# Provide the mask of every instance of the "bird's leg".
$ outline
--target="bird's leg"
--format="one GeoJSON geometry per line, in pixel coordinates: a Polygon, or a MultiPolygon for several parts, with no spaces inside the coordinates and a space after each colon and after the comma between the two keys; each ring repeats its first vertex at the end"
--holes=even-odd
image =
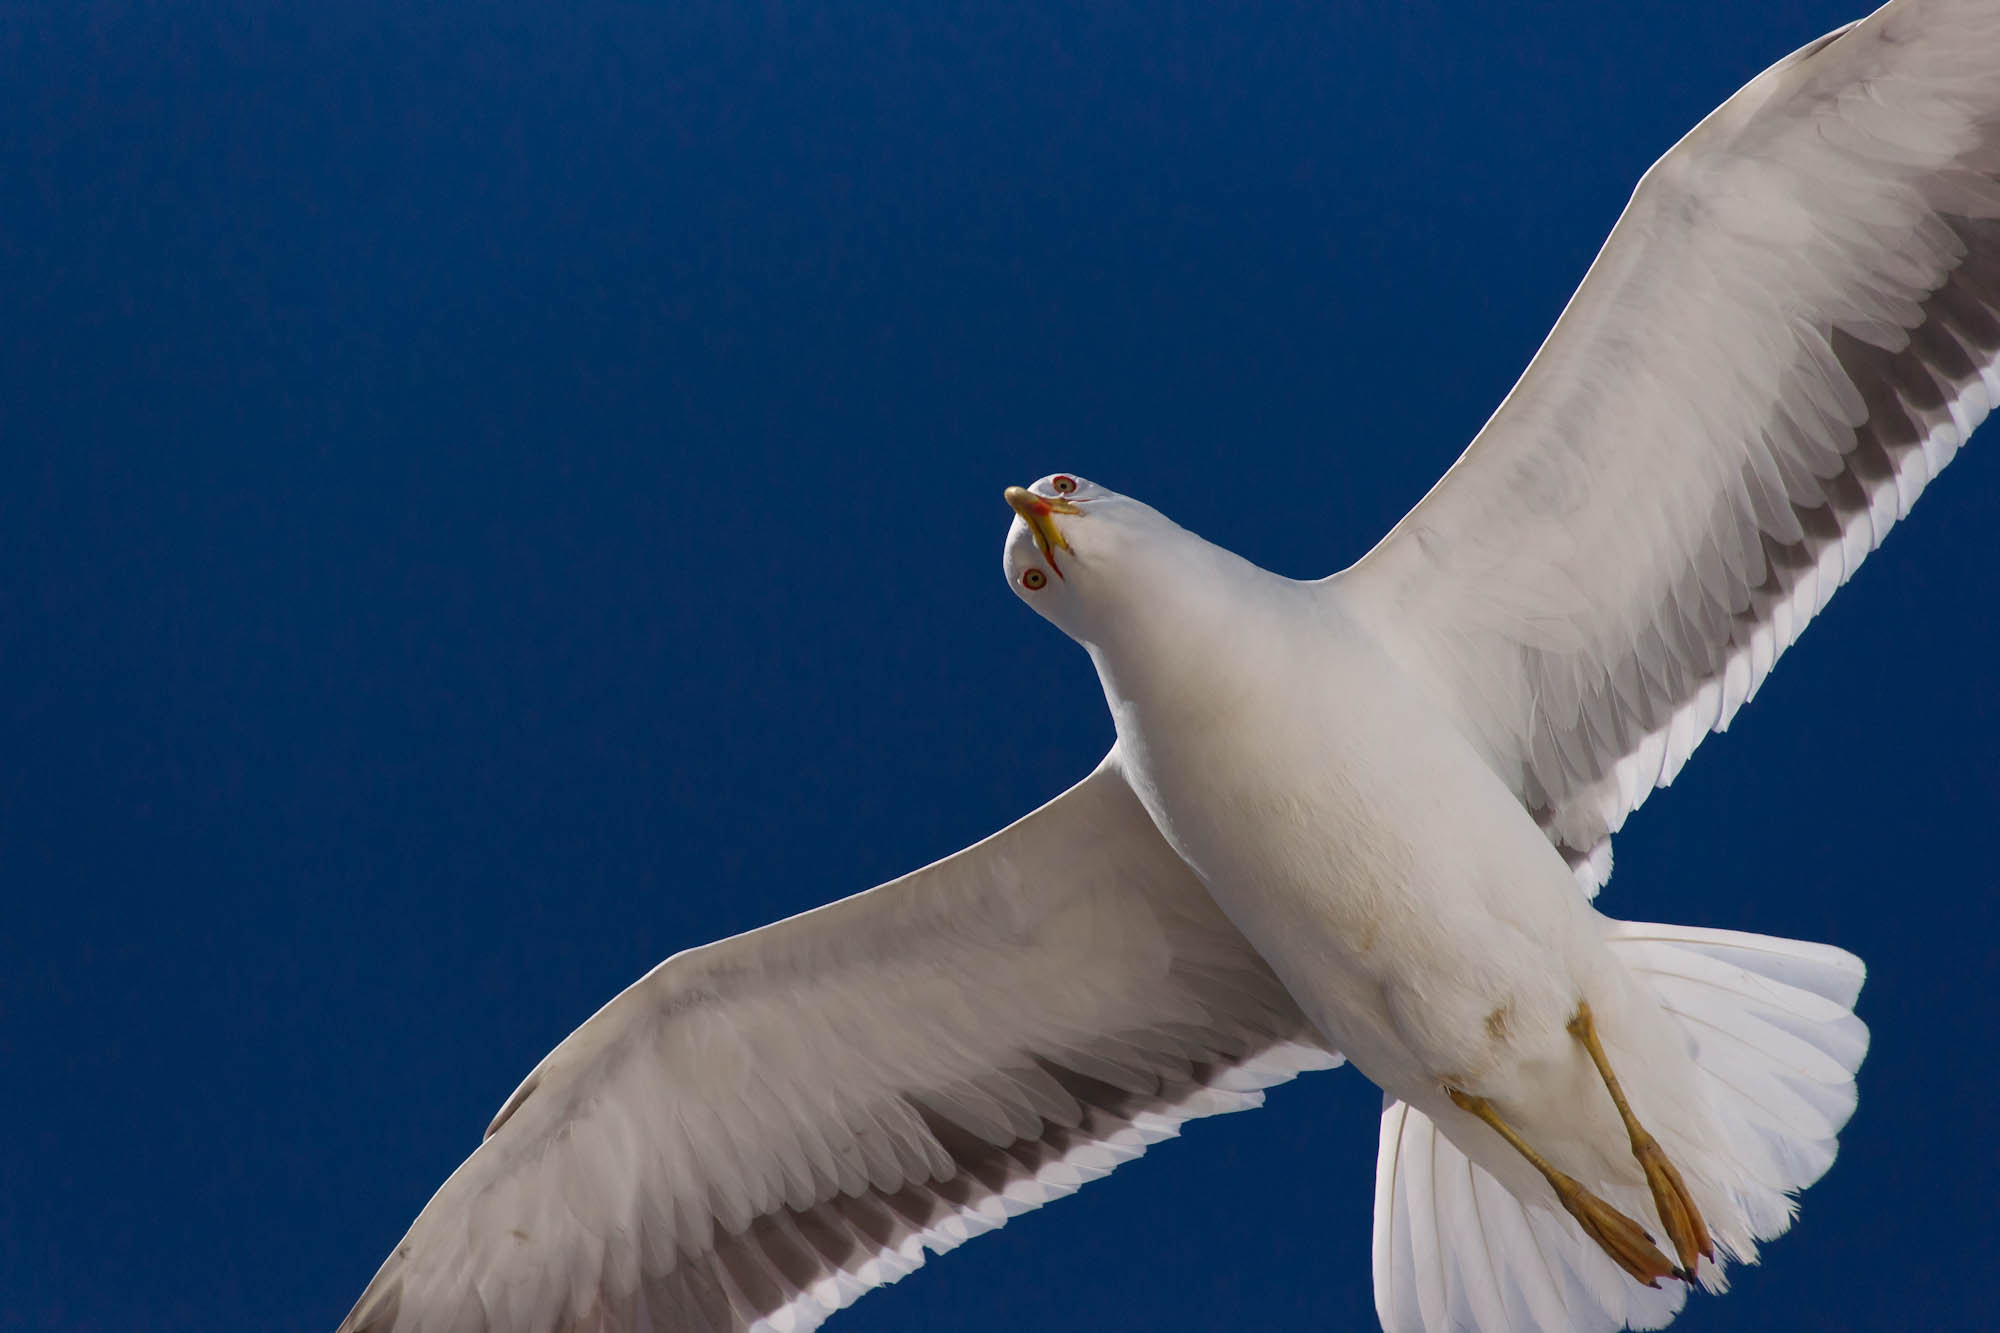
{"type": "Polygon", "coordinates": [[[1655,1139],[1643,1128],[1631,1110],[1596,1033],[1589,1006],[1583,1002],[1568,1026],[1568,1031],[1584,1045],[1598,1071],[1627,1130],[1632,1153],[1642,1167],[1658,1213],[1679,1258],[1681,1279],[1691,1281],[1698,1257],[1714,1258],[1713,1245],[1704,1221],[1679,1173],[1662,1151],[1655,1139]]]}
{"type": "Polygon", "coordinates": [[[1659,1278],[1676,1275],[1674,1264],[1654,1244],[1651,1237],[1638,1223],[1588,1190],[1572,1177],[1553,1166],[1522,1139],[1487,1100],[1447,1086],[1446,1093],[1458,1107],[1483,1121],[1525,1158],[1549,1183],[1563,1207],[1612,1260],[1641,1284],[1657,1288],[1659,1278]]]}

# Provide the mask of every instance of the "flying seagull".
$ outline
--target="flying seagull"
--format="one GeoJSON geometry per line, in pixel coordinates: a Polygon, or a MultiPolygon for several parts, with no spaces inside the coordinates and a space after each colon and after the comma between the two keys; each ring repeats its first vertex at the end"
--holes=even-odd
{"type": "Polygon", "coordinates": [[[1622,821],[1753,694],[1778,657],[1982,420],[2000,390],[2000,12],[1995,0],[1900,0],[1782,60],[1730,99],[1650,169],[1576,295],[1515,389],[1440,483],[1356,566],[1317,583],[1280,579],[1197,537],[1142,503],[1067,473],[1013,488],[1003,567],[1017,595],[1088,649],[1117,727],[1113,750],[1080,784],[982,843],[872,891],[669,959],[606,1005],[532,1070],[365,1290],[341,1330],[802,1330],[940,1252],[1102,1174],[1195,1117],[1256,1105],[1263,1087],[1345,1059],[1383,1088],[1372,1277],[1383,1326],[1392,1330],[1656,1327],[1791,1223],[1795,1196],[1830,1165],[1868,1038],[1852,1011],[1862,965],[1831,946],[1603,917],[1592,905],[1622,821]]]}

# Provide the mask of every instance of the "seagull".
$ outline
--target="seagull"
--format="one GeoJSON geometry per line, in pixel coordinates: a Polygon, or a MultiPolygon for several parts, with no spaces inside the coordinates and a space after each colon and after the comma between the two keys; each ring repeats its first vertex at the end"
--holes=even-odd
{"type": "Polygon", "coordinates": [[[1792,1224],[1797,1196],[1832,1164],[1868,1036],[1853,1010],[1863,965],[1831,945],[1606,917],[1594,906],[1623,821],[1751,698],[1779,657],[1984,419],[2000,391],[2000,10],[1994,0],[1897,0],[1768,68],[1650,168],[1573,299],[1513,390],[1438,485],[1357,564],[1311,583],[1269,574],[1131,498],[1069,473],[1010,488],[1003,568],[1014,593],[1088,651],[1117,734],[1097,769],[1040,809],[956,855],[849,899],[669,958],[592,1015],[529,1073],[364,1290],[340,1333],[803,1330],[968,1239],[1098,1178],[1198,1117],[1255,1106],[1268,1086],[1346,1061],[1382,1089],[1371,1280],[1385,1330],[1658,1328],[1792,1224]]]}

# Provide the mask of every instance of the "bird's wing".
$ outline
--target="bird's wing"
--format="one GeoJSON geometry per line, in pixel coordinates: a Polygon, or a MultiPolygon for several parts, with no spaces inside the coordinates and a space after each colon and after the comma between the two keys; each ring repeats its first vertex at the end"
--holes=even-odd
{"type": "Polygon", "coordinates": [[[1258,1105],[1263,1087],[1336,1063],[1278,981],[1161,838],[1119,770],[1114,756],[1050,804],[963,852],[867,893],[671,958],[619,995],[550,1053],[501,1109],[484,1141],[431,1199],[341,1326],[342,1333],[660,1328],[680,1330],[802,1329],[938,1253],[1109,1171],[1192,1118],[1258,1105]]]}
{"type": "Polygon", "coordinates": [[[1578,291],[1517,385],[1455,465],[1373,551],[1326,584],[1463,727],[1594,889],[1609,872],[1609,838],[1652,789],[1669,783],[1706,732],[1722,730],[1794,639],[2000,399],[2000,5],[1990,0],[1898,0],[1772,66],[1709,116],[1648,171],[1578,291]]]}

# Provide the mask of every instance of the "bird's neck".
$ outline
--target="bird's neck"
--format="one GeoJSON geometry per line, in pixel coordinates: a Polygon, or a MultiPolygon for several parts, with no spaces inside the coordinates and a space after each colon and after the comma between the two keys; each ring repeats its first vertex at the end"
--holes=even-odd
{"type": "Polygon", "coordinates": [[[1230,564],[1214,571],[1215,577],[1173,578],[1128,603],[1087,646],[1121,737],[1136,744],[1143,733],[1175,730],[1251,705],[1267,691],[1274,670],[1283,676],[1283,661],[1305,650],[1296,640],[1315,618],[1301,585],[1262,570],[1222,551],[1230,564]]]}

